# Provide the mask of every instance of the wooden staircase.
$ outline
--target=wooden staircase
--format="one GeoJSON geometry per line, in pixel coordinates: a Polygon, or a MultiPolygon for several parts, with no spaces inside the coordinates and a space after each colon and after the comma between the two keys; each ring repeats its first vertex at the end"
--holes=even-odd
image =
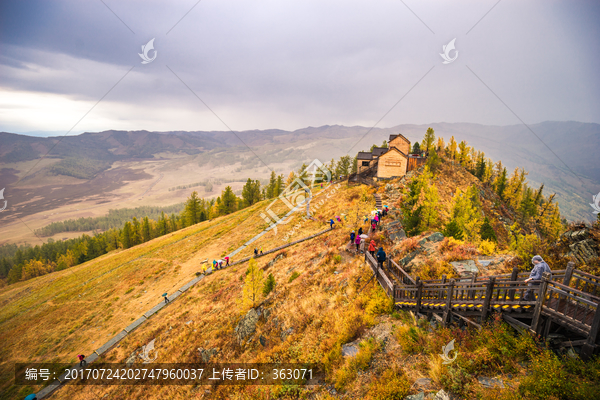
{"type": "Polygon", "coordinates": [[[559,346],[581,347],[580,355],[585,359],[599,351],[598,332],[600,327],[600,278],[574,268],[574,263],[569,263],[566,270],[553,271],[552,275],[545,273],[538,286],[529,286],[524,281],[530,274],[526,272],[520,272],[515,268],[511,274],[477,277],[457,281],[453,279],[448,281],[445,276],[441,279],[421,281],[419,277],[413,278],[391,259],[379,267],[374,257],[368,252],[364,258],[374,273],[375,277],[388,296],[393,298],[398,308],[412,311],[419,317],[429,317],[438,319],[444,326],[456,321],[479,328],[492,313],[500,313],[503,319],[517,330],[524,331],[546,338],[553,332],[562,332],[570,339],[559,346]],[[525,292],[531,290],[529,299],[525,300],[525,292]]]}

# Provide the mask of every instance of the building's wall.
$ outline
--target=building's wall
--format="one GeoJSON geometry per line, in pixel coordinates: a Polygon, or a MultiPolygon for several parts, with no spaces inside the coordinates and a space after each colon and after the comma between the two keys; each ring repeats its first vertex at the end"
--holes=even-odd
{"type": "Polygon", "coordinates": [[[377,176],[379,178],[383,178],[400,177],[405,175],[407,170],[407,158],[401,154],[395,151],[390,151],[380,156],[378,161],[377,176]]]}
{"type": "Polygon", "coordinates": [[[396,137],[395,139],[390,142],[389,143],[389,147],[395,147],[402,152],[407,155],[410,153],[411,147],[410,143],[400,137],[396,137]]]}
{"type": "Polygon", "coordinates": [[[417,169],[422,166],[426,164],[428,158],[424,157],[410,157],[408,163],[407,172],[410,171],[417,169]]]}
{"type": "Polygon", "coordinates": [[[371,161],[369,160],[358,160],[358,173],[360,173],[369,168],[371,164],[371,161]],[[370,164],[366,166],[364,166],[362,165],[363,161],[364,161],[370,164]]]}

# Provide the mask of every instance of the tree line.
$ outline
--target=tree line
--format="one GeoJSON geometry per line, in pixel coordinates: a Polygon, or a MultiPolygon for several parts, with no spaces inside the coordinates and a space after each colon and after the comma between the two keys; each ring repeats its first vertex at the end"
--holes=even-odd
{"type": "Polygon", "coordinates": [[[248,178],[241,191],[241,197],[236,196],[231,186],[227,186],[216,199],[203,199],[194,190],[184,203],[168,207],[140,207],[133,209],[110,210],[107,216],[95,218],[83,218],[53,223],[39,230],[41,235],[51,235],[61,232],[83,230],[103,230],[91,236],[84,234],[77,238],[57,242],[51,238],[42,245],[31,246],[8,244],[0,246],[0,281],[10,284],[26,280],[55,271],[59,271],[90,260],[117,249],[126,249],[178,230],[219,216],[226,215],[253,205],[262,200],[277,198],[284,190],[284,185],[291,185],[297,177],[308,182],[306,171],[307,165],[303,164],[297,171],[291,171],[287,178],[272,171],[267,185],[261,185],[260,181],[248,178]]]}
{"type": "Polygon", "coordinates": [[[429,155],[423,173],[410,182],[402,208],[406,231],[409,236],[417,235],[427,230],[442,229],[445,235],[477,244],[483,243],[489,250],[497,240],[495,231],[489,218],[484,214],[481,202],[482,191],[474,184],[465,191],[457,190],[453,195],[453,199],[448,215],[443,214],[436,186],[431,184],[434,180],[440,164],[443,160],[459,164],[482,182],[484,187],[493,191],[498,196],[493,205],[498,209],[504,208],[512,218],[508,231],[510,238],[510,247],[518,252],[520,248],[543,241],[556,241],[564,227],[558,205],[554,201],[554,195],[547,197],[543,194],[544,184],[536,189],[529,187],[526,181],[527,172],[517,167],[510,175],[500,160],[495,163],[482,152],[470,146],[464,141],[457,143],[453,136],[447,145],[442,137],[436,139],[433,129],[429,127],[419,147],[429,155]]]}

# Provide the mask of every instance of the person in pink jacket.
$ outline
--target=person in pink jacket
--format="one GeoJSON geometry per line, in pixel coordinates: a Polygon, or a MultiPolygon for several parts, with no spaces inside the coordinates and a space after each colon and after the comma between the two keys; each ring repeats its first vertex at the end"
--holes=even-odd
{"type": "Polygon", "coordinates": [[[359,252],[359,248],[361,241],[360,235],[359,237],[357,234],[355,241],[356,249],[357,253],[359,252]]]}

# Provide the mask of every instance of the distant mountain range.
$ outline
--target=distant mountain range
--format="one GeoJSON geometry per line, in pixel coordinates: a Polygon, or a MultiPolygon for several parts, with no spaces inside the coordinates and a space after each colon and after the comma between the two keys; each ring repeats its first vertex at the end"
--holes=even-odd
{"type": "Polygon", "coordinates": [[[528,179],[533,187],[545,183],[545,194],[556,193],[563,214],[571,220],[590,220],[595,218],[589,205],[594,194],[600,191],[600,164],[597,157],[600,152],[600,124],[569,122],[544,122],[530,126],[531,132],[525,125],[491,126],[467,123],[437,123],[426,125],[400,125],[389,128],[346,127],[338,125],[306,128],[293,131],[275,130],[256,130],[236,132],[203,131],[191,132],[108,131],[61,137],[36,137],[0,132],[0,168],[11,168],[16,163],[38,159],[47,153],[46,157],[61,160],[48,167],[51,172],[88,180],[111,167],[115,161],[156,158],[166,153],[212,157],[216,153],[253,161],[245,167],[254,170],[257,166],[287,163],[296,166],[316,158],[325,162],[349,153],[353,157],[359,150],[368,150],[372,144],[380,145],[390,134],[401,133],[412,141],[421,140],[427,128],[432,126],[437,136],[442,136],[447,143],[452,135],[458,141],[465,140],[471,146],[483,151],[495,161],[501,160],[510,171],[519,165],[529,171],[528,179]]]}

